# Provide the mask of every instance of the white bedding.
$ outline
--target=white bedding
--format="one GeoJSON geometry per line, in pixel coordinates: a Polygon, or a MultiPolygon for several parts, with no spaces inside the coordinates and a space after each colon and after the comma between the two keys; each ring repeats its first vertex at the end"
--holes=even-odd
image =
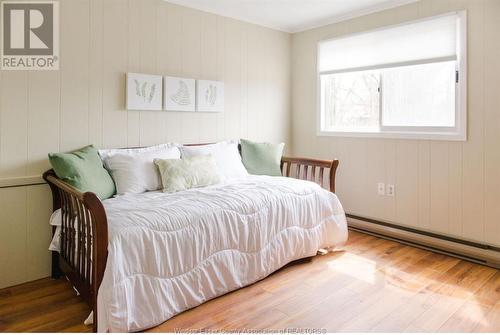
{"type": "Polygon", "coordinates": [[[107,266],[98,294],[98,331],[138,331],[157,325],[179,313],[220,295],[255,282],[263,278],[293,260],[314,255],[319,248],[340,246],[347,238],[347,229],[344,211],[336,196],[311,182],[281,177],[250,176],[218,185],[169,194],[154,192],[126,195],[104,201],[109,227],[109,241],[107,266]]]}

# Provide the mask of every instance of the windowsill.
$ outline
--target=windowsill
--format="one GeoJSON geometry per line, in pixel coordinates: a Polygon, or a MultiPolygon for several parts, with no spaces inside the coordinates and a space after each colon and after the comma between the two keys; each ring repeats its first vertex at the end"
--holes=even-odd
{"type": "Polygon", "coordinates": [[[466,141],[467,139],[465,133],[437,132],[416,132],[406,131],[402,132],[394,131],[375,131],[318,131],[316,135],[319,136],[326,137],[330,136],[335,137],[367,138],[378,138],[401,139],[430,140],[459,141],[466,141]]]}

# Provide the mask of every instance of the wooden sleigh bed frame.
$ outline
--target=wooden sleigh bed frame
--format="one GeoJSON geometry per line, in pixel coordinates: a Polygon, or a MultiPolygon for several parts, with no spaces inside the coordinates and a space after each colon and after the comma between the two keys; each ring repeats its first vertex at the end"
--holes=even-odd
{"type": "MultiPolygon", "coordinates": [[[[97,332],[97,298],[98,290],[103,278],[107,259],[108,235],[107,216],[103,205],[99,198],[92,192],[81,192],[57,177],[52,169],[43,173],[43,178],[51,188],[53,200],[53,210],[61,209],[62,222],[61,227],[61,237],[60,252],[52,252],[52,278],[58,278],[64,274],[93,311],[93,330],[97,332]]],[[[339,164],[338,160],[324,160],[301,158],[283,157],[281,163],[281,170],[283,176],[306,180],[314,181],[330,191],[335,193],[335,181],[336,171],[339,164]]]]}

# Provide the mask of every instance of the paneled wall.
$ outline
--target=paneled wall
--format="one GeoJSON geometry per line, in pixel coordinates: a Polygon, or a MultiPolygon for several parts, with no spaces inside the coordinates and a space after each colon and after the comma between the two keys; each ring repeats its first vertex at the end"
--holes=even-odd
{"type": "Polygon", "coordinates": [[[48,152],[68,151],[92,143],[101,148],[147,145],[171,141],[186,143],[195,143],[242,137],[258,140],[290,142],[290,54],[291,38],[289,34],[178,6],[159,0],[60,0],[61,71],[0,71],[0,287],[48,276],[50,272],[50,254],[47,250],[50,239],[49,217],[51,210],[50,194],[46,185],[2,187],[40,182],[40,174],[49,167],[46,157],[48,152]],[[220,80],[225,82],[225,113],[195,113],[132,111],[125,111],[125,72],[138,72],[220,80]]]}
{"type": "Polygon", "coordinates": [[[338,172],[338,195],[348,213],[394,222],[403,225],[500,246],[500,91],[498,81],[500,77],[500,0],[423,0],[416,3],[292,35],[292,129],[294,154],[309,156],[338,157],[341,163],[338,172]],[[462,142],[326,137],[316,137],[316,47],[319,40],[461,9],[466,9],[468,18],[468,141],[462,142]],[[377,195],[377,182],[395,184],[395,197],[377,195]]]}

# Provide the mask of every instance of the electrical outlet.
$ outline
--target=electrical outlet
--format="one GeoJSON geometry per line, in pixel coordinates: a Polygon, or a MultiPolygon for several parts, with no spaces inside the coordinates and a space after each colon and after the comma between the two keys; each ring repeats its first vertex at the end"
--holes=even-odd
{"type": "Polygon", "coordinates": [[[378,195],[385,195],[385,184],[380,182],[377,185],[378,195]]]}
{"type": "Polygon", "coordinates": [[[386,190],[387,191],[386,194],[388,196],[394,196],[395,194],[395,186],[392,184],[388,184],[386,190]]]}

